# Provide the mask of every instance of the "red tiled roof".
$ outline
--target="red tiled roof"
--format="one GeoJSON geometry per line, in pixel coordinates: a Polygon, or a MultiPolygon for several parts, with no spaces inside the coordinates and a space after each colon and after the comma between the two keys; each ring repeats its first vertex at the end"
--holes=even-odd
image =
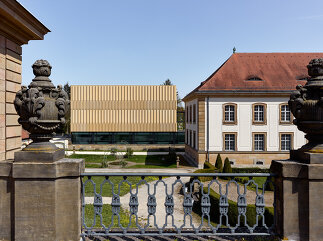
{"type": "Polygon", "coordinates": [[[210,76],[206,81],[202,82],[200,86],[196,88],[193,92],[200,91],[238,91],[290,91],[295,90],[296,84],[305,84],[306,81],[296,80],[302,77],[308,77],[307,68],[306,67],[311,59],[316,58],[323,58],[323,53],[233,53],[227,61],[210,76]],[[263,81],[251,80],[247,80],[251,77],[258,77],[263,81]]]}

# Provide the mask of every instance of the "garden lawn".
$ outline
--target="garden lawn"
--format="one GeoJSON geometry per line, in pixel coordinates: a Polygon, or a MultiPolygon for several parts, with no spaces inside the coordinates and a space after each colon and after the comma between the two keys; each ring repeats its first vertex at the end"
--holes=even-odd
{"type": "Polygon", "coordinates": [[[68,157],[68,158],[79,159],[84,159],[86,164],[89,163],[101,163],[104,159],[105,157],[107,161],[112,161],[116,160],[116,157],[111,155],[96,155],[78,154],[73,154],[69,156],[68,157]]]}
{"type": "MultiPolygon", "coordinates": [[[[130,192],[130,186],[128,183],[124,182],[120,185],[120,194],[119,191],[119,183],[125,179],[121,176],[113,176],[109,177],[109,179],[112,183],[113,185],[107,182],[103,185],[102,190],[103,188],[101,195],[104,197],[111,197],[113,196],[112,187],[115,194],[119,194],[119,196],[122,196],[130,192]]],[[[101,183],[105,180],[105,176],[94,176],[90,178],[96,185],[96,192],[100,194],[101,183]]],[[[141,179],[141,177],[131,176],[126,179],[130,183],[133,190],[132,192],[134,193],[137,185],[138,183],[141,179]]],[[[94,195],[94,187],[91,182],[88,182],[85,186],[85,197],[89,196],[93,197],[94,195]]],[[[145,177],[145,181],[150,182],[158,179],[158,177],[145,177]]],[[[88,178],[89,177],[83,177],[82,179],[82,183],[85,183],[88,178]]],[[[144,182],[141,182],[138,186],[144,185],[144,182]]]]}
{"type": "MultiPolygon", "coordinates": [[[[174,160],[169,160],[169,155],[136,155],[123,159],[126,161],[137,163],[137,165],[129,165],[125,167],[127,168],[176,168],[176,161],[174,160]]],[[[101,168],[101,165],[103,160],[107,160],[108,162],[117,160],[115,156],[109,155],[94,155],[78,154],[74,154],[70,156],[67,158],[84,159],[85,161],[85,167],[88,168],[101,168]]]]}

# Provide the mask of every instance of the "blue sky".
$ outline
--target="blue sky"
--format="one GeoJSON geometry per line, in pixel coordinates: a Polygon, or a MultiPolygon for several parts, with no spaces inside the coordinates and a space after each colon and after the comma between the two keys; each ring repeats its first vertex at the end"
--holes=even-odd
{"type": "Polygon", "coordinates": [[[323,0],[299,0],[252,0],[236,1],[230,0],[99,0],[18,0],[22,5],[51,30],[42,41],[31,41],[23,47],[23,84],[28,85],[33,77],[31,66],[36,59],[47,59],[53,67],[51,78],[55,85],[67,83],[102,85],[129,84],[158,85],[169,78],[176,86],[182,98],[202,82],[223,63],[232,53],[232,49],[235,45],[237,52],[323,52],[323,12],[323,0]]]}

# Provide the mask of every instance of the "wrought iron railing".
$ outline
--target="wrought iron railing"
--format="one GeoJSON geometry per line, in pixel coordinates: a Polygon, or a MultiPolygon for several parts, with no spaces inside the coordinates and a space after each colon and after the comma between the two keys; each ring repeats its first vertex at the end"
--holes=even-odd
{"type": "Polygon", "coordinates": [[[91,237],[123,235],[132,236],[153,235],[270,235],[274,233],[274,208],[275,191],[265,191],[273,181],[273,174],[267,173],[184,173],[169,174],[161,173],[83,173],[82,178],[82,237],[91,237]]]}

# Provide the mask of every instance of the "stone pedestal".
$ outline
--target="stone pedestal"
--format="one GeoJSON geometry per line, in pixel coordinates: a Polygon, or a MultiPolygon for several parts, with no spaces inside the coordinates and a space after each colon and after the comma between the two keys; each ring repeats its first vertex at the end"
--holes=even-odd
{"type": "Polygon", "coordinates": [[[323,154],[316,154],[306,153],[299,156],[297,152],[290,155],[299,160],[274,161],[272,162],[271,171],[279,176],[275,179],[276,191],[276,198],[275,202],[276,206],[276,227],[278,234],[291,240],[299,240],[303,241],[310,240],[316,241],[323,240],[323,154]]]}
{"type": "Polygon", "coordinates": [[[84,170],[84,161],[65,158],[54,160],[61,155],[53,152],[51,157],[40,155],[36,160],[35,153],[28,153],[21,151],[16,154],[17,159],[12,166],[12,174],[14,185],[14,196],[13,200],[14,210],[14,240],[40,240],[74,240],[80,240],[81,224],[81,217],[80,213],[81,207],[81,188],[80,175],[84,170]],[[30,159],[31,155],[35,157],[34,159],[30,159]]]}
{"type": "Polygon", "coordinates": [[[13,235],[13,221],[14,217],[13,208],[12,202],[14,193],[13,184],[13,180],[11,175],[12,169],[12,162],[4,161],[0,162],[0,240],[12,240],[14,236],[13,235]]]}

